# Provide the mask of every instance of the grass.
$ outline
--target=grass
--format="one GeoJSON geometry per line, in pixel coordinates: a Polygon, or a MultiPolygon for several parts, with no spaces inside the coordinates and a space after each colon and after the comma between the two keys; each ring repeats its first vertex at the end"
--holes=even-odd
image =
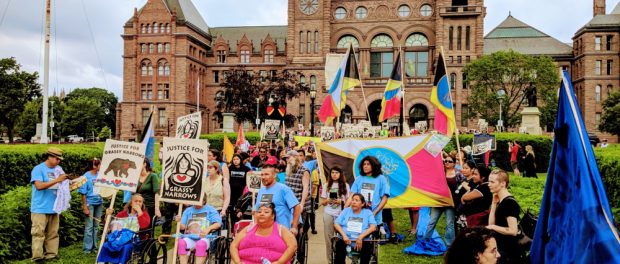
{"type": "MultiPolygon", "coordinates": [[[[537,216],[542,199],[546,177],[546,173],[539,173],[537,179],[533,178],[515,177],[511,172],[510,177],[510,186],[509,191],[517,200],[523,210],[531,209],[537,216]]],[[[408,255],[403,253],[403,249],[413,244],[416,239],[412,236],[408,235],[405,239],[404,243],[396,244],[387,244],[380,247],[379,259],[381,263],[420,263],[424,264],[429,263],[443,263],[442,255],[434,257],[428,256],[408,255]]],[[[396,227],[399,233],[407,233],[410,228],[410,222],[407,210],[395,209],[393,211],[396,227]]],[[[443,214],[437,225],[436,229],[443,238],[445,231],[445,219],[443,214]]]]}

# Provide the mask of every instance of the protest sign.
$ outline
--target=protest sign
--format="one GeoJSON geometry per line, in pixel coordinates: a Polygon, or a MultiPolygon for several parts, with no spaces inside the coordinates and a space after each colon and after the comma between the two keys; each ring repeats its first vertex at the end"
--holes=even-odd
{"type": "Polygon", "coordinates": [[[163,177],[163,187],[160,194],[161,200],[165,202],[195,205],[202,205],[204,193],[203,188],[203,181],[208,159],[209,144],[207,140],[189,139],[164,138],[163,163],[162,161],[163,177]]]}
{"type": "Polygon", "coordinates": [[[145,158],[146,145],[140,143],[119,141],[108,139],[105,144],[104,151],[101,163],[101,170],[94,184],[97,187],[106,187],[121,190],[135,192],[145,158]]]}
{"type": "Polygon", "coordinates": [[[200,135],[201,131],[202,123],[201,112],[196,112],[191,114],[183,116],[177,118],[176,137],[179,138],[194,139],[198,139],[200,135]]]}
{"type": "Polygon", "coordinates": [[[279,138],[278,137],[280,131],[279,127],[280,125],[280,121],[278,120],[272,120],[269,119],[265,120],[265,128],[264,139],[270,140],[274,140],[279,138]]]}

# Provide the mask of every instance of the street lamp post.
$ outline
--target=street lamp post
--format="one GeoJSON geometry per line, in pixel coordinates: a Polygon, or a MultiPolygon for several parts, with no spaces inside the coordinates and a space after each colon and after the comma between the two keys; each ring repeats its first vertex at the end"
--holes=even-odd
{"type": "Polygon", "coordinates": [[[497,95],[499,99],[499,119],[497,125],[497,129],[500,131],[498,132],[503,132],[503,127],[502,110],[502,102],[505,95],[505,91],[502,89],[501,89],[497,91],[497,95]]]}
{"type": "Polygon", "coordinates": [[[54,123],[54,118],[53,109],[54,101],[50,101],[51,105],[51,112],[50,133],[50,142],[53,142],[53,129],[55,124],[54,123]]]}
{"type": "Polygon", "coordinates": [[[314,128],[315,130],[314,124],[315,126],[314,122],[315,116],[314,118],[315,112],[315,108],[316,88],[315,86],[311,86],[310,89],[310,98],[311,102],[310,107],[311,105],[310,120],[310,133],[313,138],[314,134],[314,128]]]}

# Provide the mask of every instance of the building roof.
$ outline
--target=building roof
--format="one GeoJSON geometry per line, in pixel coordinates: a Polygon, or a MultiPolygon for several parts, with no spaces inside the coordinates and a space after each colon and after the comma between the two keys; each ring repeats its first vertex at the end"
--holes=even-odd
{"type": "Polygon", "coordinates": [[[544,33],[509,15],[505,20],[484,37],[484,54],[490,54],[499,51],[507,50],[511,49],[522,54],[533,55],[546,55],[550,56],[557,55],[572,55],[572,46],[564,43],[544,33]]]}
{"type": "Polygon", "coordinates": [[[620,25],[620,3],[618,3],[612,11],[611,13],[603,15],[598,15],[592,18],[584,27],[597,26],[607,26],[609,25],[616,26],[620,25]]]}
{"type": "Polygon", "coordinates": [[[232,52],[236,52],[237,46],[237,41],[241,40],[244,34],[248,40],[252,41],[253,51],[257,52],[261,50],[261,42],[269,35],[276,44],[277,52],[285,50],[285,44],[288,32],[288,28],[285,24],[284,26],[251,26],[229,27],[214,27],[209,29],[214,41],[220,36],[229,43],[230,51],[232,52]]]}
{"type": "MultiPolygon", "coordinates": [[[[193,4],[191,0],[162,0],[170,12],[176,9],[177,15],[177,22],[190,24],[203,33],[208,34],[209,32],[209,27],[193,4]]],[[[126,25],[131,25],[133,22],[133,16],[127,21],[126,25]]],[[[138,12],[139,15],[142,11],[144,7],[144,5],[138,12]]]]}

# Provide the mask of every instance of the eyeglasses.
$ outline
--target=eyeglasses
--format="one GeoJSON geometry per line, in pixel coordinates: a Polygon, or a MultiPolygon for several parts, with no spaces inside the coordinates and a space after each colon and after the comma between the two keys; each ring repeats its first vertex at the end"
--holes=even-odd
{"type": "Polygon", "coordinates": [[[454,161],[450,160],[445,160],[444,163],[454,163],[454,161]]]}

